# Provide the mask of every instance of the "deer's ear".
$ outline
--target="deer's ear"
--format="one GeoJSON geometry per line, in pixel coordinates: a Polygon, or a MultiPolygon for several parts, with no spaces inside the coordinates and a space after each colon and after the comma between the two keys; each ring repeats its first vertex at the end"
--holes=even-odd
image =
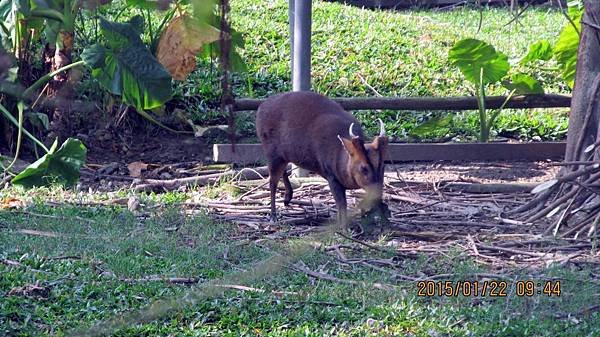
{"type": "Polygon", "coordinates": [[[386,151],[388,146],[388,144],[389,142],[387,137],[374,137],[376,138],[372,141],[371,145],[374,150],[381,151],[386,151]]]}
{"type": "Polygon", "coordinates": [[[356,156],[358,152],[358,150],[354,141],[340,136],[341,135],[336,136],[338,137],[347,153],[352,157],[356,156]]]}

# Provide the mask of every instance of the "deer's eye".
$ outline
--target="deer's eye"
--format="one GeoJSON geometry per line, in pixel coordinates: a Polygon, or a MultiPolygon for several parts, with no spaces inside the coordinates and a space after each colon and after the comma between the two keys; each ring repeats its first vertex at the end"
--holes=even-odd
{"type": "Polygon", "coordinates": [[[366,166],[362,166],[360,169],[360,172],[364,175],[368,175],[369,171],[367,167],[366,166]]]}

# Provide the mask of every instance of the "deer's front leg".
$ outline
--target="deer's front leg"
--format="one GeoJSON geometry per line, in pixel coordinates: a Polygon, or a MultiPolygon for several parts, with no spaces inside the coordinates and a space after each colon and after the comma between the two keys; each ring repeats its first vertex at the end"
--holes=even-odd
{"type": "Polygon", "coordinates": [[[342,228],[346,228],[348,224],[347,216],[347,212],[346,189],[334,178],[330,178],[332,179],[328,179],[329,185],[335,201],[336,203],[338,214],[338,225],[342,228]]]}

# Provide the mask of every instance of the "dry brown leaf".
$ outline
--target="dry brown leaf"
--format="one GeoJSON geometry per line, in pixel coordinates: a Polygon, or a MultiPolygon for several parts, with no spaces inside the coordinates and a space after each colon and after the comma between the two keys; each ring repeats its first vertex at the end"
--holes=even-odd
{"type": "Polygon", "coordinates": [[[131,163],[127,165],[129,172],[130,176],[136,178],[141,176],[141,172],[147,169],[149,165],[140,161],[136,161],[131,163]]]}
{"type": "Polygon", "coordinates": [[[9,209],[22,208],[25,206],[25,202],[22,200],[10,197],[9,197],[2,199],[0,203],[0,209],[9,209]]]}
{"type": "Polygon", "coordinates": [[[207,24],[201,24],[186,15],[182,15],[172,20],[161,36],[156,52],[158,61],[169,71],[173,79],[183,81],[196,67],[196,55],[202,50],[202,46],[215,41],[219,39],[220,35],[219,30],[207,24]]]}
{"type": "Polygon", "coordinates": [[[47,299],[50,293],[50,288],[46,286],[41,286],[38,284],[26,284],[25,286],[12,288],[7,295],[10,296],[21,296],[34,298],[39,299],[47,299]]]}

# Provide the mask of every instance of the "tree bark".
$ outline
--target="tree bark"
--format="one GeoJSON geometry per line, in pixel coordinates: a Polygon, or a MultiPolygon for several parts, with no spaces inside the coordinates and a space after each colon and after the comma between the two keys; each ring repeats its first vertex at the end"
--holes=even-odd
{"type": "Polygon", "coordinates": [[[537,198],[511,212],[519,215],[524,222],[534,222],[553,213],[552,222],[546,232],[557,236],[561,228],[569,227],[563,231],[562,237],[573,234],[577,237],[586,235],[590,237],[596,236],[598,232],[597,228],[600,221],[600,191],[597,184],[600,179],[600,165],[597,161],[600,157],[600,0],[586,0],[584,4],[584,14],[582,19],[581,34],[577,58],[577,67],[569,121],[564,167],[553,181],[539,186],[537,198]],[[589,148],[592,144],[596,148],[589,148]]]}
{"type": "Polygon", "coordinates": [[[578,59],[574,89],[571,104],[565,161],[587,160],[586,155],[583,151],[590,145],[595,143],[598,139],[598,133],[600,121],[600,105],[598,101],[600,94],[600,29],[592,25],[600,26],[600,1],[588,0],[585,4],[585,12],[583,16],[580,43],[578,51],[578,59]]]}

